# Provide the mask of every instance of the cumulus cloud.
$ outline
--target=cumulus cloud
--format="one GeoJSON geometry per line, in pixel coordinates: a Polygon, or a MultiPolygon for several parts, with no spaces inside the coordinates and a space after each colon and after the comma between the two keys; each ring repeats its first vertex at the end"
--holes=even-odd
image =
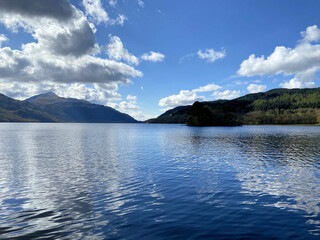
{"type": "Polygon", "coordinates": [[[296,88],[312,88],[317,86],[313,80],[316,78],[316,72],[320,69],[318,68],[310,68],[310,69],[300,72],[297,73],[294,77],[294,78],[287,82],[281,83],[280,86],[284,88],[291,88],[289,89],[296,88]]]}
{"type": "Polygon", "coordinates": [[[137,102],[137,98],[136,96],[128,95],[127,97],[127,101],[124,101],[120,102],[119,107],[117,108],[122,109],[123,112],[127,112],[129,111],[138,109],[137,102]]]}
{"type": "Polygon", "coordinates": [[[173,95],[160,99],[159,104],[160,107],[163,107],[163,109],[161,110],[165,111],[178,106],[186,105],[190,105],[194,103],[196,101],[204,101],[207,99],[203,96],[198,96],[195,92],[187,90],[181,90],[179,94],[175,95],[173,95]]]}
{"type": "Polygon", "coordinates": [[[213,49],[206,49],[203,51],[200,49],[197,53],[198,57],[201,59],[206,59],[207,61],[207,62],[211,63],[219,59],[221,59],[225,57],[226,55],[224,48],[222,51],[216,51],[213,49]]]}
{"type": "MultiPolygon", "coordinates": [[[[69,18],[61,13],[48,8],[53,7],[50,5],[44,5],[48,2],[52,2],[54,1],[40,0],[32,1],[31,6],[35,5],[35,9],[39,8],[39,11],[30,11],[27,15],[26,10],[22,11],[20,5],[18,4],[19,8],[13,8],[11,4],[8,4],[9,8],[4,4],[0,10],[0,20],[9,30],[17,31],[21,28],[30,33],[37,42],[37,46],[56,55],[66,55],[79,56],[94,52],[96,47],[97,47],[94,33],[86,19],[81,12],[69,4],[69,9],[64,5],[62,6],[66,9],[65,14],[71,12],[69,18]]],[[[56,7],[62,11],[60,5],[66,1],[59,1],[56,7]]],[[[25,1],[16,1],[20,3],[25,1]]],[[[4,0],[0,3],[7,2],[4,0]]]]}
{"type": "Polygon", "coordinates": [[[84,99],[90,102],[100,104],[106,105],[109,101],[113,101],[121,99],[121,95],[117,92],[115,91],[119,88],[115,87],[114,90],[111,85],[97,84],[87,85],[79,83],[75,83],[71,84],[57,84],[53,86],[52,91],[53,91],[58,95],[64,97],[70,97],[80,99],[84,99]]]}
{"type": "Polygon", "coordinates": [[[3,42],[5,42],[9,40],[5,35],[1,34],[0,35],[0,47],[1,47],[3,42]]]}
{"type": "Polygon", "coordinates": [[[23,30],[34,38],[34,42],[22,44],[21,49],[12,49],[8,47],[0,48],[0,69],[1,91],[6,92],[10,96],[21,95],[24,91],[26,97],[40,93],[49,88],[57,93],[63,88],[69,89],[63,93],[73,96],[77,90],[80,94],[79,98],[106,103],[106,98],[119,99],[120,95],[115,92],[118,84],[131,84],[131,78],[143,76],[141,72],[126,64],[113,60],[99,58],[95,55],[100,49],[96,42],[93,25],[89,23],[83,13],[70,4],[67,0],[56,1],[48,0],[26,0],[22,1],[14,0],[0,0],[0,22],[10,30],[15,31],[23,30]],[[10,92],[8,86],[14,86],[10,92]],[[112,86],[112,91],[108,88],[112,86]]]}
{"type": "MultiPolygon", "coordinates": [[[[57,32],[55,36],[51,36],[45,35],[39,36],[38,39],[41,40],[43,45],[47,46],[49,51],[50,51],[54,54],[63,55],[69,55],[80,56],[85,54],[92,53],[94,50],[96,39],[95,41],[95,36],[89,24],[83,19],[77,27],[69,29],[69,32],[57,32]]],[[[42,34],[44,33],[39,33],[42,34]]]]}
{"type": "Polygon", "coordinates": [[[217,99],[232,99],[240,97],[240,90],[232,90],[234,91],[228,90],[224,90],[226,91],[220,91],[222,92],[216,91],[211,95],[213,96],[217,99]]]}
{"type": "Polygon", "coordinates": [[[173,95],[160,99],[159,104],[160,107],[163,107],[162,111],[165,111],[178,106],[186,105],[190,105],[194,103],[196,101],[205,101],[207,97],[197,95],[198,92],[208,92],[220,89],[221,87],[217,85],[213,84],[208,84],[208,85],[200,87],[196,89],[191,90],[182,90],[178,93],[180,94],[173,95]]]}
{"type": "Polygon", "coordinates": [[[248,59],[242,62],[238,73],[243,76],[248,76],[263,75],[270,74],[268,75],[284,73],[289,75],[307,70],[313,67],[318,67],[319,63],[320,55],[319,56],[320,49],[320,45],[311,45],[308,43],[301,45],[299,45],[294,49],[283,47],[285,46],[276,47],[273,53],[269,57],[265,58],[264,56],[256,57],[254,54],[250,55],[248,59]]]}
{"type": "Polygon", "coordinates": [[[263,92],[265,91],[267,87],[266,85],[250,84],[247,88],[247,89],[249,92],[250,93],[254,93],[263,92]]]}
{"type": "Polygon", "coordinates": [[[155,52],[151,51],[151,52],[143,54],[141,58],[142,60],[147,61],[156,62],[160,62],[164,60],[165,56],[164,54],[157,52],[155,52]]]}
{"type": "Polygon", "coordinates": [[[129,53],[127,49],[125,49],[122,42],[120,38],[116,36],[111,36],[110,39],[110,43],[106,46],[106,50],[108,54],[111,59],[120,60],[124,60],[128,62],[129,63],[137,65],[139,64],[139,59],[135,56],[129,53]]]}
{"type": "Polygon", "coordinates": [[[111,60],[103,59],[87,55],[76,58],[71,58],[63,56],[53,56],[35,44],[28,44],[23,46],[22,51],[17,50],[13,50],[7,47],[0,49],[0,68],[1,78],[19,82],[28,81],[38,82],[43,81],[47,81],[69,83],[76,82],[89,83],[116,83],[129,84],[131,77],[143,76],[141,72],[136,70],[128,65],[111,60]]]}
{"type": "Polygon", "coordinates": [[[320,29],[315,25],[308,27],[305,32],[301,32],[302,38],[294,49],[282,46],[276,47],[273,53],[265,59],[265,56],[257,57],[254,54],[250,55],[248,59],[242,62],[238,71],[238,74],[242,76],[269,75],[275,75],[279,74],[290,75],[296,75],[288,82],[286,82],[279,85],[283,87],[291,88],[316,87],[314,80],[316,76],[315,73],[320,70],[320,44],[313,44],[311,43],[320,41],[320,29]]]}

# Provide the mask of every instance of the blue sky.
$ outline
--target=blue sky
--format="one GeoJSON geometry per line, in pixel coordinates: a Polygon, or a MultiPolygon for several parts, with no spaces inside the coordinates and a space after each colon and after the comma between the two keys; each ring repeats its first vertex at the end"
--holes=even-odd
{"type": "Polygon", "coordinates": [[[320,14],[320,1],[302,1],[218,0],[185,1],[179,0],[61,0],[52,5],[51,0],[26,0],[22,1],[2,0],[0,4],[0,92],[9,96],[22,99],[48,91],[55,91],[59,96],[81,98],[93,102],[110,106],[141,120],[156,116],[168,109],[181,105],[191,104],[197,100],[230,99],[247,94],[281,87],[292,88],[317,87],[319,83],[320,57],[320,14]]]}

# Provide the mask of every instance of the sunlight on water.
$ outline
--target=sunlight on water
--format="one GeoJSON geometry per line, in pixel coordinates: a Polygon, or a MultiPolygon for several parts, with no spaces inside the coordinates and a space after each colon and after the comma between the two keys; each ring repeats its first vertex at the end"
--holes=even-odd
{"type": "Polygon", "coordinates": [[[107,238],[118,239],[191,239],[212,238],[219,239],[242,238],[246,239],[269,238],[296,239],[318,239],[320,232],[320,127],[280,126],[261,126],[194,128],[177,125],[120,124],[30,124],[2,123],[0,127],[0,207],[0,239],[19,238],[103,239],[107,238]]]}

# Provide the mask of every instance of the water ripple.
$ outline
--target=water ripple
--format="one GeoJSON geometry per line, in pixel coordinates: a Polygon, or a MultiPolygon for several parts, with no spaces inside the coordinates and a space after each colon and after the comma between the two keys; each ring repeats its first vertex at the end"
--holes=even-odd
{"type": "Polygon", "coordinates": [[[261,126],[202,128],[193,128],[176,125],[118,124],[17,124],[0,124],[0,239],[185,239],[255,239],[259,238],[272,239],[317,239],[320,232],[320,131],[319,127],[277,126],[261,126]]]}

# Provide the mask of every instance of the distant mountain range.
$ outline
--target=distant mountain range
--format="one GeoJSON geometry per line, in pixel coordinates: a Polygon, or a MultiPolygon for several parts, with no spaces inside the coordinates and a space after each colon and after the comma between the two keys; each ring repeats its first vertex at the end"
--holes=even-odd
{"type": "Polygon", "coordinates": [[[110,107],[91,103],[87,101],[71,98],[63,98],[58,96],[52,92],[48,92],[48,93],[37,95],[22,101],[16,100],[8,97],[0,93],[0,122],[60,122],[101,123],[135,123],[139,122],[127,114],[122,113],[110,107]]]}
{"type": "Polygon", "coordinates": [[[320,124],[320,88],[308,89],[274,89],[264,93],[249,94],[242,97],[231,100],[221,100],[205,102],[196,102],[191,106],[180,106],[168,111],[156,118],[145,121],[148,123],[175,123],[186,124],[192,126],[234,126],[246,124],[320,124]]]}
{"type": "MultiPolygon", "coordinates": [[[[156,118],[145,121],[148,123],[173,123],[186,124],[192,126],[234,126],[246,124],[320,124],[320,88],[315,88],[311,89],[274,89],[264,93],[249,94],[242,97],[231,100],[222,100],[202,102],[196,102],[191,106],[180,106],[168,111],[156,118]]],[[[86,123],[90,122],[95,123],[135,123],[139,122],[127,114],[122,113],[110,107],[94,104],[84,100],[60,97],[52,92],[36,95],[23,101],[15,100],[0,93],[0,122],[75,122],[86,123]]]]}

